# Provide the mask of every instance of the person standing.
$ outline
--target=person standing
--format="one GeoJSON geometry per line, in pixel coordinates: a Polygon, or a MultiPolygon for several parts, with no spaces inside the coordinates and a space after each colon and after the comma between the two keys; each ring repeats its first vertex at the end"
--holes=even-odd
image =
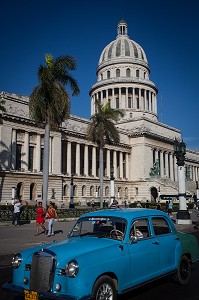
{"type": "Polygon", "coordinates": [[[169,200],[168,207],[168,213],[171,218],[172,214],[173,204],[171,200],[169,200]]]}
{"type": "Polygon", "coordinates": [[[45,222],[45,210],[42,206],[42,202],[38,202],[38,206],[35,210],[37,215],[36,216],[36,222],[35,235],[36,237],[39,233],[39,227],[41,227],[44,231],[45,234],[47,234],[47,231],[44,224],[45,222]]]}
{"type": "Polygon", "coordinates": [[[48,235],[47,235],[48,237],[52,235],[53,237],[54,233],[54,229],[53,226],[55,218],[58,219],[56,211],[54,207],[54,205],[51,201],[47,210],[46,217],[48,220],[48,235]]]}
{"type": "Polygon", "coordinates": [[[13,204],[13,223],[12,221],[13,226],[20,225],[20,212],[21,204],[19,200],[18,199],[14,201],[13,204]],[[17,222],[17,224],[14,223],[17,222]]]}
{"type": "Polygon", "coordinates": [[[118,203],[116,199],[115,198],[109,208],[111,209],[115,209],[120,207],[119,206],[118,203]]]}
{"type": "Polygon", "coordinates": [[[156,207],[157,210],[162,210],[161,204],[160,201],[158,201],[156,207]]]}

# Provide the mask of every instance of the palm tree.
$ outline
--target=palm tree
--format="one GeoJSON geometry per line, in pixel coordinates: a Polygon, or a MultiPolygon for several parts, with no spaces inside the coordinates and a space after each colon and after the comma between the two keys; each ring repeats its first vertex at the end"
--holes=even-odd
{"type": "Polygon", "coordinates": [[[106,143],[112,144],[113,143],[119,143],[120,139],[119,133],[114,123],[118,121],[121,115],[122,117],[124,113],[120,110],[111,108],[110,103],[108,100],[104,106],[99,102],[101,101],[97,100],[96,103],[97,112],[93,115],[90,117],[91,122],[87,129],[87,139],[98,145],[99,149],[100,172],[100,206],[102,209],[103,205],[103,150],[106,143]]]}
{"type": "Polygon", "coordinates": [[[58,129],[62,121],[68,118],[70,114],[70,97],[68,93],[65,88],[68,83],[72,91],[72,96],[75,96],[79,94],[79,88],[76,81],[68,72],[76,69],[76,60],[71,56],[61,56],[56,59],[53,58],[52,55],[47,54],[45,57],[45,65],[40,65],[38,72],[39,85],[34,88],[30,96],[29,109],[30,107],[30,115],[33,120],[39,124],[45,127],[44,146],[43,173],[43,205],[46,209],[48,194],[48,188],[49,166],[49,149],[50,131],[51,129],[56,130],[58,129]]]}

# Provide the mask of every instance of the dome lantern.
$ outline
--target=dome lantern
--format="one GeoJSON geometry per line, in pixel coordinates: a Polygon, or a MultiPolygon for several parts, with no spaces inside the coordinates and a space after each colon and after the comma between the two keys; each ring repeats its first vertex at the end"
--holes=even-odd
{"type": "Polygon", "coordinates": [[[126,35],[127,37],[127,27],[128,29],[127,23],[123,20],[122,20],[118,23],[117,30],[118,36],[123,35],[123,36],[126,35]]]}

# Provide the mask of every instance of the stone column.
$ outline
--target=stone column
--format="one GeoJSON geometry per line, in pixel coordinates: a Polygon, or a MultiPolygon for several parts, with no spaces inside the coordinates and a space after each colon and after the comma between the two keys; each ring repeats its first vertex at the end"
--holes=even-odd
{"type": "Polygon", "coordinates": [[[50,137],[50,141],[49,154],[49,173],[52,173],[53,169],[52,171],[52,145],[53,139],[54,138],[50,137]]]}
{"type": "Polygon", "coordinates": [[[12,143],[11,158],[11,169],[14,170],[16,169],[16,153],[17,137],[17,131],[14,129],[12,129],[12,143]]]}
{"type": "Polygon", "coordinates": [[[168,154],[169,153],[165,152],[165,165],[166,175],[167,179],[169,177],[168,166],[168,154]]]}
{"type": "Polygon", "coordinates": [[[92,148],[92,174],[95,178],[96,176],[96,148],[94,145],[92,148]]]}
{"type": "Polygon", "coordinates": [[[119,161],[120,169],[120,178],[123,179],[123,152],[120,152],[120,157],[119,155],[120,159],[120,163],[119,161]]]}
{"type": "Polygon", "coordinates": [[[76,174],[79,175],[80,175],[80,145],[78,142],[76,145],[76,174]]]}
{"type": "Polygon", "coordinates": [[[118,178],[117,165],[117,152],[115,151],[113,151],[113,160],[114,174],[115,177],[118,178]]]}
{"type": "Polygon", "coordinates": [[[164,176],[164,168],[163,155],[163,151],[161,151],[160,154],[160,175],[162,179],[164,176]]]}
{"type": "Polygon", "coordinates": [[[107,158],[106,156],[107,160],[106,158],[106,164],[107,174],[106,174],[109,178],[110,176],[110,151],[111,150],[107,149],[107,158]]]}
{"type": "Polygon", "coordinates": [[[88,175],[88,145],[85,145],[84,154],[84,173],[87,177],[88,175]]]}
{"type": "Polygon", "coordinates": [[[71,143],[69,140],[67,143],[67,172],[70,177],[71,175],[71,143]]]}
{"type": "Polygon", "coordinates": [[[23,161],[22,165],[24,169],[25,170],[27,171],[28,170],[29,156],[29,133],[27,132],[25,132],[24,139],[24,145],[23,149],[24,155],[22,159],[23,161]]]}
{"type": "Polygon", "coordinates": [[[35,163],[35,167],[38,173],[40,171],[41,161],[41,135],[39,134],[37,134],[36,141],[36,148],[35,163]]]}
{"type": "Polygon", "coordinates": [[[129,155],[130,154],[126,153],[126,179],[129,179],[129,155]]]}
{"type": "Polygon", "coordinates": [[[174,171],[173,164],[174,166],[173,159],[173,155],[174,154],[170,153],[170,178],[172,182],[174,179],[174,171]]]}

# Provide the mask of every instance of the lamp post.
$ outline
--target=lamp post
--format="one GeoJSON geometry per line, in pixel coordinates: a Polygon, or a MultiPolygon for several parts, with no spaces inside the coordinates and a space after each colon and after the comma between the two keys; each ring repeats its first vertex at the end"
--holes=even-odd
{"type": "Polygon", "coordinates": [[[114,173],[114,168],[112,165],[110,168],[110,189],[111,201],[111,205],[115,197],[114,192],[114,178],[115,180],[114,173]]]}
{"type": "Polygon", "coordinates": [[[192,222],[190,218],[190,215],[187,209],[186,198],[185,178],[185,170],[184,166],[186,151],[186,144],[182,141],[178,141],[176,138],[174,141],[174,155],[176,156],[178,169],[178,188],[179,206],[179,210],[177,214],[176,223],[179,224],[191,224],[192,222]]]}
{"type": "Polygon", "coordinates": [[[73,174],[71,174],[71,178],[70,189],[70,199],[69,208],[74,208],[74,187],[73,178],[73,174]]]}

